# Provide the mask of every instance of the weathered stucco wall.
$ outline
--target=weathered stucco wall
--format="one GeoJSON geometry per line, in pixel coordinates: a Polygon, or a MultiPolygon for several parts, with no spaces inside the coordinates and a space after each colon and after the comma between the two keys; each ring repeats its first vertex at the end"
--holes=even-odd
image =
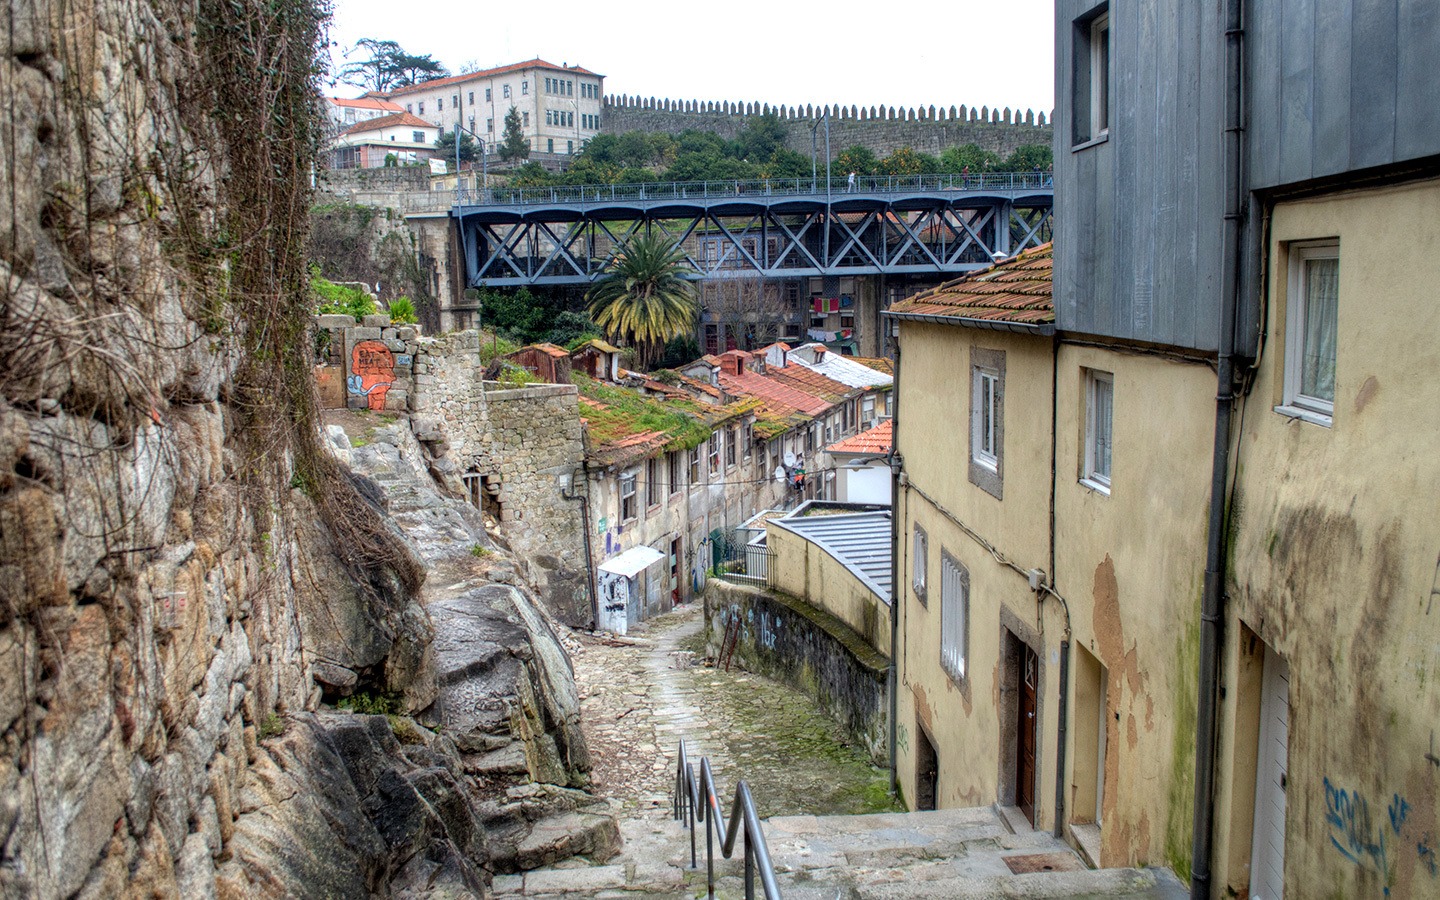
{"type": "Polygon", "coordinates": [[[890,608],[842,564],[818,545],[782,528],[767,527],[766,546],[774,555],[769,564],[771,584],[777,589],[800,599],[838,619],[866,641],[873,650],[888,658],[890,643],[890,608]]]}
{"type": "Polygon", "coordinates": [[[1256,715],[1254,699],[1242,686],[1256,682],[1261,641],[1290,664],[1285,863],[1287,894],[1323,884],[1333,896],[1434,896],[1440,889],[1435,723],[1440,720],[1440,657],[1436,653],[1440,590],[1440,523],[1432,512],[1440,483],[1435,447],[1440,318],[1434,290],[1440,271],[1440,182],[1434,180],[1276,205],[1271,223],[1268,340],[1236,443],[1237,473],[1232,506],[1230,605],[1225,637],[1223,726],[1232,738],[1223,748],[1216,868],[1238,892],[1248,883],[1255,774],[1256,715]],[[1339,295],[1333,425],[1327,427],[1279,415],[1285,354],[1288,241],[1339,237],[1339,295]]]}
{"type": "Polygon", "coordinates": [[[513,549],[531,563],[530,575],[547,607],[567,625],[590,625],[591,611],[580,504],[561,495],[567,483],[572,496],[583,490],[583,451],[577,389],[572,385],[531,385],[513,389],[483,379],[477,332],[467,331],[422,341],[415,362],[414,430],[437,460],[432,469],[456,492],[473,497],[482,510],[490,508],[513,549]]]}
{"type": "Polygon", "coordinates": [[[726,582],[713,577],[705,588],[705,614],[709,655],[718,657],[732,623],[739,622],[735,630],[733,659],[740,667],[790,685],[816,698],[820,705],[879,764],[884,764],[888,753],[887,661],[841,621],[795,598],[774,591],[726,582]]]}

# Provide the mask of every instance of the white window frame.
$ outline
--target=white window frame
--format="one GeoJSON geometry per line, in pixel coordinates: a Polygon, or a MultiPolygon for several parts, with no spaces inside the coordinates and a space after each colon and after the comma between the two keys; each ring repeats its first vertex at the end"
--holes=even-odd
{"type": "Polygon", "coordinates": [[[697,445],[689,450],[688,464],[690,480],[690,487],[693,489],[701,484],[703,471],[701,454],[703,445],[697,445]]]}
{"type": "Polygon", "coordinates": [[[1090,102],[1090,139],[1095,140],[1108,135],[1110,106],[1109,101],[1110,76],[1109,69],[1110,22],[1107,12],[1093,19],[1089,26],[1090,102]]]}
{"type": "MultiPolygon", "coordinates": [[[[1339,241],[1332,239],[1291,244],[1288,255],[1288,283],[1286,297],[1285,349],[1282,403],[1277,412],[1327,427],[1333,424],[1334,399],[1302,393],[1309,283],[1307,263],[1317,260],[1330,259],[1339,260],[1339,241]]],[[[1337,288],[1336,311],[1338,321],[1338,292],[1337,288]]],[[[1336,374],[1332,371],[1332,384],[1336,374]]]]}
{"type": "Polygon", "coordinates": [[[928,535],[918,523],[914,525],[912,541],[912,588],[922,604],[926,603],[927,591],[928,547],[928,535]]]}
{"type": "Polygon", "coordinates": [[[636,471],[632,470],[628,472],[621,473],[619,481],[620,505],[619,510],[622,523],[635,520],[638,516],[638,509],[639,505],[636,501],[636,485],[637,475],[636,471]],[[628,516],[627,513],[627,501],[629,505],[628,516]]]}
{"type": "Polygon", "coordinates": [[[725,432],[725,467],[727,471],[734,468],[736,464],[738,439],[736,426],[729,426],[725,432]]]}
{"type": "Polygon", "coordinates": [[[680,451],[675,451],[668,454],[669,485],[671,497],[680,492],[683,486],[682,478],[684,462],[681,458],[680,451]]]}
{"type": "Polygon", "coordinates": [[[708,456],[709,475],[713,478],[721,473],[721,449],[722,435],[718,430],[712,433],[709,439],[708,456]]]}
{"type": "Polygon", "coordinates": [[[646,498],[648,507],[655,508],[665,499],[667,493],[664,483],[660,477],[663,462],[659,456],[646,459],[646,498]]]}
{"type": "Polygon", "coordinates": [[[941,562],[941,666],[958,683],[964,681],[967,674],[969,601],[970,584],[968,571],[947,552],[942,551],[941,562]]]}
{"type": "Polygon", "coordinates": [[[975,365],[972,369],[972,393],[971,416],[972,440],[972,461],[992,472],[998,472],[999,460],[999,427],[997,419],[1000,413],[999,398],[1000,374],[997,369],[975,365]]]}
{"type": "Polygon", "coordinates": [[[1084,454],[1082,462],[1081,483],[1105,495],[1110,493],[1113,468],[1114,432],[1114,378],[1113,373],[1095,369],[1085,369],[1086,424],[1084,454]],[[1100,399],[1108,393],[1108,402],[1103,413],[1108,415],[1107,421],[1101,422],[1102,413],[1100,399]],[[1102,472],[1101,432],[1108,440],[1102,472]]]}

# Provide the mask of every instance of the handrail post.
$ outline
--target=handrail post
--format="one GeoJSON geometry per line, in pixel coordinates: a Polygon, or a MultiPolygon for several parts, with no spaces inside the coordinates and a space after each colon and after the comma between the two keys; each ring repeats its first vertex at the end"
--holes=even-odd
{"type": "MultiPolygon", "coordinates": [[[[714,900],[715,895],[713,835],[713,825],[715,817],[714,811],[712,808],[705,817],[707,832],[707,900],[714,900]]],[[[710,803],[708,789],[702,786],[701,791],[706,803],[710,803]]]]}
{"type": "Polygon", "coordinates": [[[747,900],[754,900],[754,862],[750,837],[748,827],[744,833],[744,895],[747,900]]]}

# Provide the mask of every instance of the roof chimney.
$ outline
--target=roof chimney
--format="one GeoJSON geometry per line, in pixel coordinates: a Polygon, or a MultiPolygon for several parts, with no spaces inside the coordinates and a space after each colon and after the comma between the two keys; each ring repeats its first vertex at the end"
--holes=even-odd
{"type": "Polygon", "coordinates": [[[814,364],[820,364],[826,351],[826,348],[822,346],[816,346],[814,349],[814,364]]]}

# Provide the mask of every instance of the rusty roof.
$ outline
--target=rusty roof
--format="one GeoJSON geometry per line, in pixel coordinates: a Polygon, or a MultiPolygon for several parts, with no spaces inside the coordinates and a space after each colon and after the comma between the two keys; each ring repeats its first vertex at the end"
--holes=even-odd
{"type": "Polygon", "coordinates": [[[382,130],[391,127],[422,127],[428,129],[435,129],[439,127],[407,112],[400,112],[364,120],[342,131],[340,135],[348,135],[382,130]]]}
{"type": "Polygon", "coordinates": [[[893,420],[888,419],[873,427],[830,445],[826,450],[831,453],[858,454],[887,454],[891,451],[893,442],[893,420]]]}
{"type": "Polygon", "coordinates": [[[948,319],[962,325],[967,321],[1019,326],[1024,330],[1047,330],[1056,323],[1052,289],[1052,243],[1047,243],[980,271],[945,283],[899,302],[890,307],[886,315],[948,319]]]}
{"type": "Polygon", "coordinates": [[[777,368],[772,366],[767,369],[767,374],[825,401],[827,406],[841,402],[854,394],[855,389],[841,382],[835,380],[813,369],[796,363],[777,368]]]}
{"type": "Polygon", "coordinates": [[[728,393],[759,398],[769,405],[775,404],[797,410],[811,416],[822,414],[832,406],[832,402],[775,378],[770,374],[762,375],[746,369],[739,376],[722,371],[719,375],[721,387],[728,393]]]}
{"type": "Polygon", "coordinates": [[[894,376],[894,369],[892,360],[882,357],[876,358],[853,356],[843,358],[845,358],[887,375],[894,376]]]}
{"type": "Polygon", "coordinates": [[[579,66],[567,67],[553,64],[537,57],[531,60],[480,71],[431,80],[399,88],[386,92],[379,92],[382,97],[392,97],[415,93],[435,88],[461,84],[467,82],[530,69],[542,69],[601,77],[596,73],[579,66]]]}

